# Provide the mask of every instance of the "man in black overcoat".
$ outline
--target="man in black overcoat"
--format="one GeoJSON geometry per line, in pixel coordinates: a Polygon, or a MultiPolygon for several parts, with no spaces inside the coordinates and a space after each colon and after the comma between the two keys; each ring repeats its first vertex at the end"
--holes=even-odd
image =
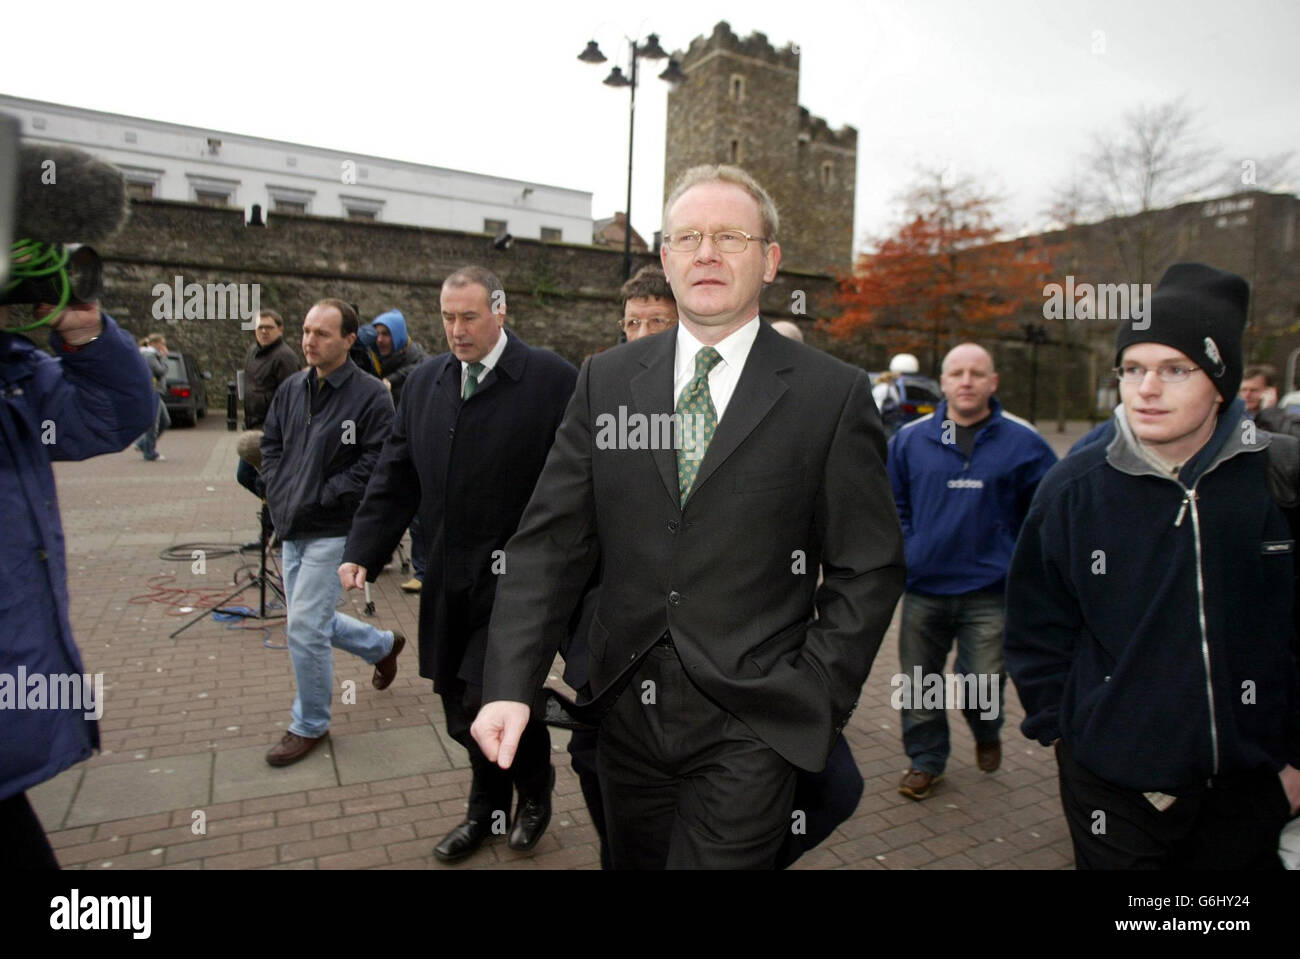
{"type": "Polygon", "coordinates": [[[422,364],[409,375],[392,434],[384,448],[350,532],[339,574],[346,588],[358,588],[378,573],[417,511],[427,536],[427,571],[420,602],[419,671],[442,697],[449,735],[468,749],[474,775],[466,818],[433,851],[440,860],[453,863],[473,853],[488,835],[505,833],[514,788],[520,797],[508,843],[513,850],[531,850],[549,825],[553,779],[548,731],[540,720],[529,723],[521,738],[518,763],[505,771],[486,759],[468,732],[482,701],[483,668],[488,626],[498,581],[512,574],[505,548],[531,495],[576,382],[575,367],[550,351],[531,347],[506,328],[505,293],[497,277],[482,267],[465,267],[443,280],[441,309],[450,351],[422,364]]]}

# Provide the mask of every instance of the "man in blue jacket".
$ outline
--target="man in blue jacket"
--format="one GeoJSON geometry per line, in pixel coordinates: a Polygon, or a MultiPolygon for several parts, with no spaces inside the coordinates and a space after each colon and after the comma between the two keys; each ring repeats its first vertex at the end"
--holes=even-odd
{"type": "Polygon", "coordinates": [[[1249,289],[1243,278],[1199,263],[1170,266],[1143,315],[1118,330],[1116,356],[1121,397],[1108,440],[1085,445],[1052,470],[1039,488],[1016,549],[1008,581],[1005,657],[1025,708],[1024,734],[1056,748],[1062,799],[1079,868],[1276,868],[1279,830],[1300,804],[1300,674],[1293,610],[1294,535],[1269,486],[1269,445],[1293,442],[1256,429],[1238,398],[1249,289]]]}
{"type": "Polygon", "coordinates": [[[890,440],[887,464],[904,534],[907,574],[899,642],[900,673],[894,682],[894,706],[902,711],[902,738],[911,766],[898,786],[901,794],[917,801],[926,798],[943,773],[949,753],[949,733],[945,710],[961,708],[976,740],[976,765],[985,772],[995,772],[1001,761],[1002,694],[1005,686],[1002,652],[1004,582],[1017,535],[1039,483],[1057,459],[1051,449],[1030,425],[1005,412],[994,396],[999,382],[990,353],[968,342],[952,349],[944,359],[940,384],[946,398],[934,413],[906,425],[890,440]],[[955,637],[958,647],[955,676],[944,677],[943,668],[955,637]]]}
{"type": "Polygon", "coordinates": [[[0,540],[0,768],[0,861],[15,868],[57,868],[57,862],[24,792],[87,757],[99,746],[98,726],[84,701],[71,708],[23,708],[31,679],[40,675],[51,690],[54,677],[84,677],[83,665],[70,628],[63,534],[51,461],[81,460],[124,449],[152,424],[155,408],[154,383],[132,337],[101,311],[97,302],[65,309],[51,324],[53,358],[23,337],[4,332],[6,309],[0,306],[0,516],[4,516],[5,534],[0,540]]]}

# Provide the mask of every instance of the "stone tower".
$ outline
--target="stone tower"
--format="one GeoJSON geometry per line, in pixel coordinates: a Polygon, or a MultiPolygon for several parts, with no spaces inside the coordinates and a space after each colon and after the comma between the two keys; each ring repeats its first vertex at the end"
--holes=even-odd
{"type": "Polygon", "coordinates": [[[824,272],[848,271],[852,260],[857,132],[851,125],[837,131],[798,105],[800,56],[794,44],[775,50],[764,34],[756,32],[742,40],[725,21],[717,23],[711,35],[694,38],[686,54],[676,54],[688,79],[668,94],[664,198],[685,168],[704,163],[735,163],[750,172],[771,194],[779,210],[783,269],[824,272]]]}

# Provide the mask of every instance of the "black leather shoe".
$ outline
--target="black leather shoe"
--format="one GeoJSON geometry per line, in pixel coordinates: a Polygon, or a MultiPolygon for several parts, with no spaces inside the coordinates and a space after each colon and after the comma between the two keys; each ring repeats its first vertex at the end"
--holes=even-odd
{"type": "Polygon", "coordinates": [[[513,826],[509,835],[508,846],[511,850],[523,852],[533,849],[546,831],[552,816],[552,804],[551,800],[555,779],[555,772],[553,767],[549,770],[548,785],[541,796],[526,799],[521,796],[516,811],[513,826]]]}
{"type": "Polygon", "coordinates": [[[468,857],[478,849],[489,833],[489,823],[485,821],[467,820],[451,830],[433,850],[434,856],[439,860],[446,863],[458,862],[468,857]]]}

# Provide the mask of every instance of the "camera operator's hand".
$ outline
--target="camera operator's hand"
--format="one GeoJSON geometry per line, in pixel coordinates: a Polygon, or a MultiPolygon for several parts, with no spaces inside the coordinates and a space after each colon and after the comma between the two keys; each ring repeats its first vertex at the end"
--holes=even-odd
{"type": "MultiPolygon", "coordinates": [[[[86,304],[69,304],[49,326],[58,332],[68,346],[82,346],[99,336],[103,329],[100,307],[97,300],[86,304]]],[[[42,318],[53,312],[55,307],[49,304],[40,304],[34,310],[36,318],[42,318]]]]}

